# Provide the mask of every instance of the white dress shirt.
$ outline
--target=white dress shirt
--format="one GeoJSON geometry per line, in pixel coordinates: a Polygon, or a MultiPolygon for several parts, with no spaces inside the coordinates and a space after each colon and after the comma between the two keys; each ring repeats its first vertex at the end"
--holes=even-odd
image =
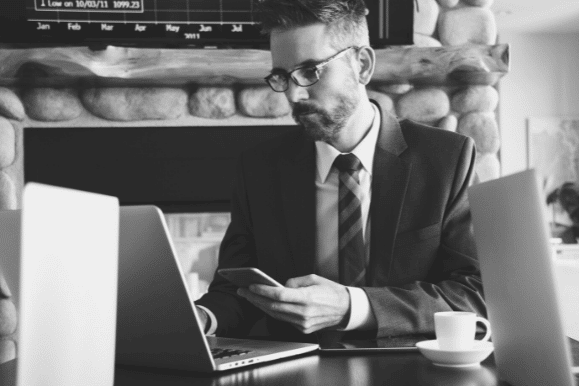
{"type": "MultiPolygon", "coordinates": [[[[316,216],[317,220],[316,233],[316,274],[338,283],[338,260],[339,244],[338,237],[339,219],[338,206],[339,184],[339,171],[332,165],[339,154],[343,154],[326,142],[316,141],[316,164],[318,172],[316,176],[316,216]]],[[[359,174],[359,181],[362,197],[358,197],[361,203],[362,229],[365,246],[365,254],[364,258],[368,267],[370,247],[370,217],[369,212],[371,200],[371,190],[374,154],[380,126],[380,115],[376,106],[372,104],[374,111],[374,118],[371,128],[359,144],[351,151],[361,162],[362,168],[359,174]]],[[[367,329],[371,326],[374,318],[368,297],[362,289],[354,287],[347,287],[350,294],[350,316],[348,324],[343,330],[367,329]]]]}
{"type": "MultiPolygon", "coordinates": [[[[316,239],[315,264],[316,274],[338,283],[338,223],[339,219],[338,210],[338,195],[339,185],[338,170],[333,165],[335,158],[342,153],[327,143],[320,141],[316,141],[316,165],[317,169],[316,180],[316,239]]],[[[361,203],[362,221],[365,225],[362,230],[365,244],[365,259],[368,267],[370,247],[370,217],[369,213],[371,198],[372,174],[375,149],[380,127],[380,115],[376,106],[373,103],[374,119],[370,130],[352,152],[361,162],[363,167],[359,174],[362,197],[358,197],[361,203]]],[[[371,327],[375,317],[372,311],[369,300],[366,294],[361,288],[347,287],[350,295],[350,310],[349,321],[344,330],[367,329],[371,327]]],[[[207,335],[213,335],[217,329],[217,320],[214,314],[206,307],[198,306],[208,314],[210,325],[207,335]]]]}

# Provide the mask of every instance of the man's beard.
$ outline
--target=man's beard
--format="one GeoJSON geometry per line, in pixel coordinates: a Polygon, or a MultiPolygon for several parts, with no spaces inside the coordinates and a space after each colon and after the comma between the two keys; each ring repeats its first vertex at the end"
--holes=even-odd
{"type": "Polygon", "coordinates": [[[292,114],[295,121],[303,126],[308,137],[315,141],[323,141],[329,143],[333,142],[344,127],[356,108],[358,100],[355,94],[348,95],[344,94],[339,97],[337,105],[329,111],[323,109],[305,102],[299,102],[294,104],[292,114]]]}

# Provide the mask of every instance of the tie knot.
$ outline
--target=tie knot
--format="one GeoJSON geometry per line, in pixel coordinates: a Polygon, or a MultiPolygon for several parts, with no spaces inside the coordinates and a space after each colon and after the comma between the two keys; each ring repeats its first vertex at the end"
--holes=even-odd
{"type": "Polygon", "coordinates": [[[352,153],[342,154],[336,157],[334,164],[340,172],[353,172],[360,171],[362,167],[360,160],[352,153]]]}

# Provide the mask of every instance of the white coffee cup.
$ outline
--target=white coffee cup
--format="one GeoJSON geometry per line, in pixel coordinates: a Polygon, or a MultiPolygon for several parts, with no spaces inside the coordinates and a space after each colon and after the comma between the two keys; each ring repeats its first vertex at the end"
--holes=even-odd
{"type": "Polygon", "coordinates": [[[484,337],[481,341],[488,341],[491,336],[491,330],[489,321],[471,312],[466,312],[450,311],[448,312],[436,312],[434,315],[435,329],[438,345],[441,350],[454,350],[452,351],[472,349],[475,341],[476,323],[480,322],[484,324],[486,328],[486,333],[484,337]]]}

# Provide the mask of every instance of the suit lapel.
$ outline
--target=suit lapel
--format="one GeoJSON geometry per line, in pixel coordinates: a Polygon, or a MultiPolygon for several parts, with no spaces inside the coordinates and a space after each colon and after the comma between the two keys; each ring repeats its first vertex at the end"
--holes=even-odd
{"type": "Polygon", "coordinates": [[[286,221],[287,231],[291,251],[295,266],[296,274],[289,277],[308,275],[315,272],[315,222],[316,218],[315,197],[315,148],[314,143],[301,136],[288,156],[281,158],[280,173],[284,213],[286,221]]]}
{"type": "Polygon", "coordinates": [[[371,243],[369,267],[369,274],[367,278],[367,285],[384,285],[388,282],[393,254],[393,247],[411,171],[411,165],[401,160],[399,156],[407,147],[398,122],[394,117],[379,106],[381,114],[381,130],[378,138],[373,165],[372,198],[370,211],[371,215],[371,243]],[[380,283],[377,274],[381,277],[380,283]]]}
{"type": "MultiPolygon", "coordinates": [[[[407,147],[398,122],[391,114],[383,110],[379,104],[381,116],[381,128],[376,147],[373,170],[371,213],[371,243],[368,284],[375,284],[378,272],[384,278],[388,278],[391,264],[393,247],[412,166],[404,162],[398,157],[407,147]]],[[[315,272],[315,230],[316,218],[315,163],[315,144],[301,135],[286,156],[280,158],[280,175],[284,212],[291,251],[297,276],[303,276],[315,272]]]]}

